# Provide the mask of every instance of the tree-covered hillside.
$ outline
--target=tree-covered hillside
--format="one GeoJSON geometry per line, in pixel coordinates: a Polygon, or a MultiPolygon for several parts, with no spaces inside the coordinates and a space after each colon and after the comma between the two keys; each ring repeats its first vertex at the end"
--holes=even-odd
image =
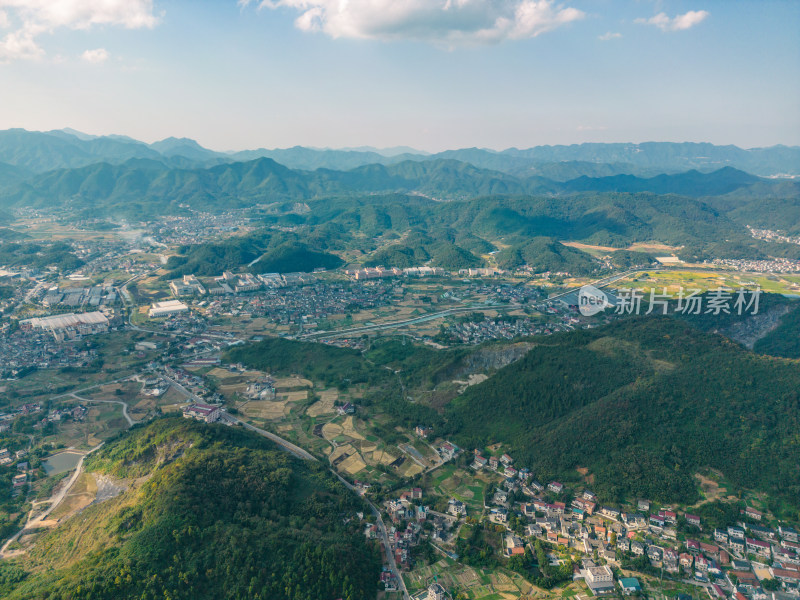
{"type": "Polygon", "coordinates": [[[219,425],[208,425],[168,417],[134,429],[111,442],[86,461],[86,470],[125,480],[130,488],[120,496],[89,507],[37,541],[29,556],[0,566],[0,596],[10,599],[176,599],[304,600],[311,598],[358,600],[374,598],[381,563],[377,548],[366,542],[354,513],[365,510],[359,499],[343,487],[323,466],[294,459],[257,435],[219,425]]]}
{"type": "Polygon", "coordinates": [[[800,447],[796,433],[800,425],[800,364],[791,361],[756,355],[720,336],[703,333],[681,322],[666,317],[635,319],[600,328],[536,339],[537,344],[522,360],[507,366],[484,383],[471,387],[448,408],[448,427],[459,443],[469,448],[495,442],[507,443],[519,462],[532,468],[537,477],[577,480],[579,467],[588,468],[595,489],[606,502],[639,496],[664,501],[693,501],[698,498],[693,475],[704,466],[721,470],[734,487],[767,491],[776,503],[784,500],[797,508],[800,504],[800,447]]]}

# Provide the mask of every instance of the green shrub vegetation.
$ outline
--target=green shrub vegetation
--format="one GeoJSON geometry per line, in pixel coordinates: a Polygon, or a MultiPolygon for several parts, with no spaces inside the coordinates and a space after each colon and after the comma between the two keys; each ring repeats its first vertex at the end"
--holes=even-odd
{"type": "Polygon", "coordinates": [[[365,509],[360,500],[345,488],[321,465],[299,461],[254,434],[220,425],[205,425],[174,417],[161,419],[123,434],[86,461],[86,469],[139,482],[118,497],[91,506],[39,540],[27,558],[3,564],[0,573],[0,594],[3,598],[92,599],[221,599],[304,600],[310,598],[374,599],[381,561],[376,547],[365,540],[355,513],[365,509]]]}
{"type": "Polygon", "coordinates": [[[448,429],[464,447],[482,447],[491,442],[505,442],[519,462],[532,468],[537,477],[578,480],[577,467],[586,467],[595,478],[594,488],[605,502],[645,496],[654,500],[691,502],[699,499],[694,475],[702,466],[721,470],[733,486],[764,491],[797,507],[800,490],[800,466],[796,459],[800,450],[795,433],[800,423],[800,365],[795,362],[755,355],[721,336],[703,333],[679,321],[666,317],[634,319],[595,329],[537,339],[537,344],[523,359],[504,368],[484,383],[471,387],[448,407],[448,429]]]}

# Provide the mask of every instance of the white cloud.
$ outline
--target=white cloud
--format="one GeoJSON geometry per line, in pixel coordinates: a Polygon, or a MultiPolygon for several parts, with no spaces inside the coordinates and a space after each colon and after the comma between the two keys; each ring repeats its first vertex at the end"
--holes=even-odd
{"type": "Polygon", "coordinates": [[[670,18],[666,13],[662,12],[648,19],[641,18],[635,20],[635,23],[654,25],[663,31],[677,31],[686,30],[700,23],[708,17],[710,13],[704,10],[698,11],[688,11],[687,13],[670,18]]]}
{"type": "Polygon", "coordinates": [[[8,27],[9,25],[9,21],[7,13],[4,11],[0,10],[0,29],[4,29],[8,27]]]}
{"type": "Polygon", "coordinates": [[[97,64],[105,62],[109,57],[109,53],[106,49],[102,48],[97,49],[89,50],[84,51],[81,56],[82,59],[87,62],[97,64]]]}
{"type": "Polygon", "coordinates": [[[584,13],[577,9],[557,4],[552,0],[260,0],[238,0],[241,6],[258,3],[259,8],[286,8],[301,12],[294,23],[299,30],[310,32],[322,32],[333,38],[388,40],[416,40],[450,45],[484,43],[496,43],[510,39],[521,39],[534,37],[585,17],[584,13]]]}
{"type": "Polygon", "coordinates": [[[158,18],[154,13],[153,0],[0,0],[0,12],[4,17],[0,17],[0,26],[8,26],[10,16],[20,23],[18,27],[0,40],[0,62],[7,62],[11,60],[38,58],[45,54],[36,41],[38,37],[61,28],[85,30],[100,25],[120,26],[129,29],[150,28],[156,25],[158,18]]]}
{"type": "Polygon", "coordinates": [[[623,37],[621,33],[615,32],[610,32],[610,31],[602,35],[598,36],[598,39],[602,41],[609,41],[614,39],[618,39],[623,37]]]}

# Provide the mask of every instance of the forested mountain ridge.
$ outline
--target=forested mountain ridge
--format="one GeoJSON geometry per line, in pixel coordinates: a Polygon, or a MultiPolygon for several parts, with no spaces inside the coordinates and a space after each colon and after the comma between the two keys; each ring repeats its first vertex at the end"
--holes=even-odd
{"type": "Polygon", "coordinates": [[[673,318],[648,318],[627,320],[606,327],[534,339],[535,346],[523,359],[506,367],[485,382],[471,387],[447,409],[448,426],[456,442],[468,448],[499,442],[507,443],[520,464],[528,465],[538,477],[579,480],[578,467],[588,468],[594,490],[606,501],[645,497],[666,502],[693,502],[699,499],[694,474],[706,466],[720,470],[735,487],[769,492],[773,502],[788,502],[797,509],[800,495],[800,449],[796,435],[800,422],[800,365],[795,361],[759,356],[718,335],[703,333],[673,318]]]}
{"type": "Polygon", "coordinates": [[[512,269],[526,263],[537,270],[565,271],[576,274],[597,274],[603,265],[585,252],[564,246],[560,241],[569,240],[610,247],[611,262],[621,268],[652,263],[652,256],[625,251],[631,244],[656,240],[676,247],[678,255],[694,261],[709,258],[764,258],[768,256],[800,257],[800,246],[786,243],[769,243],[753,239],[747,228],[701,200],[670,195],[611,193],[580,193],[567,197],[538,196],[508,197],[489,196],[460,201],[438,202],[416,195],[388,194],[354,197],[334,197],[308,201],[300,212],[292,202],[276,203],[258,214],[264,228],[244,237],[183,248],[168,264],[173,276],[193,272],[209,275],[244,265],[263,255],[253,269],[293,270],[337,266],[338,256],[356,249],[363,253],[362,264],[402,268],[426,263],[452,270],[485,264],[485,256],[502,246],[503,250],[494,256],[498,267],[512,269]]]}
{"type": "Polygon", "coordinates": [[[160,419],[123,434],[85,461],[85,469],[128,483],[129,489],[119,496],[90,506],[38,540],[28,557],[0,564],[0,596],[11,599],[43,598],[58,599],[76,598],[207,599],[228,598],[272,600],[310,598],[342,598],[348,600],[373,599],[381,562],[376,548],[366,543],[357,517],[347,524],[341,517],[364,509],[359,499],[340,484],[323,466],[294,459],[260,436],[220,425],[206,425],[175,417],[160,419]]]}
{"type": "Polygon", "coordinates": [[[591,178],[585,176],[562,182],[535,175],[523,177],[476,167],[468,163],[450,159],[433,159],[422,162],[409,160],[389,165],[371,164],[344,171],[321,169],[310,171],[291,169],[268,158],[221,164],[206,168],[175,168],[158,159],[135,157],[120,164],[102,163],[26,176],[23,170],[10,166],[0,171],[0,204],[8,206],[63,206],[73,210],[126,211],[126,204],[133,203],[146,215],[176,213],[181,205],[211,212],[278,201],[298,201],[329,196],[401,192],[411,192],[439,199],[461,199],[492,195],[569,195],[578,192],[648,192],[656,194],[676,194],[692,197],[718,196],[752,188],[761,196],[798,196],[797,188],[781,186],[783,182],[765,180],[731,168],[705,173],[696,171],[646,178],[624,175],[591,178]]]}

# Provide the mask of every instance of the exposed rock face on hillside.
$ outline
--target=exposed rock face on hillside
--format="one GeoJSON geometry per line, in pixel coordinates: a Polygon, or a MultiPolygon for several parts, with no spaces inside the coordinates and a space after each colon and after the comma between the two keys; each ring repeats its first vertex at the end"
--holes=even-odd
{"type": "Polygon", "coordinates": [[[499,369],[504,367],[522,358],[534,345],[528,342],[520,342],[520,343],[499,347],[490,347],[484,348],[472,354],[464,359],[465,367],[459,376],[499,369]]]}
{"type": "Polygon", "coordinates": [[[738,342],[747,348],[752,350],[756,342],[764,337],[780,325],[782,317],[790,311],[790,305],[780,305],[772,308],[764,313],[753,315],[748,319],[735,323],[727,328],[718,332],[738,342]]]}

